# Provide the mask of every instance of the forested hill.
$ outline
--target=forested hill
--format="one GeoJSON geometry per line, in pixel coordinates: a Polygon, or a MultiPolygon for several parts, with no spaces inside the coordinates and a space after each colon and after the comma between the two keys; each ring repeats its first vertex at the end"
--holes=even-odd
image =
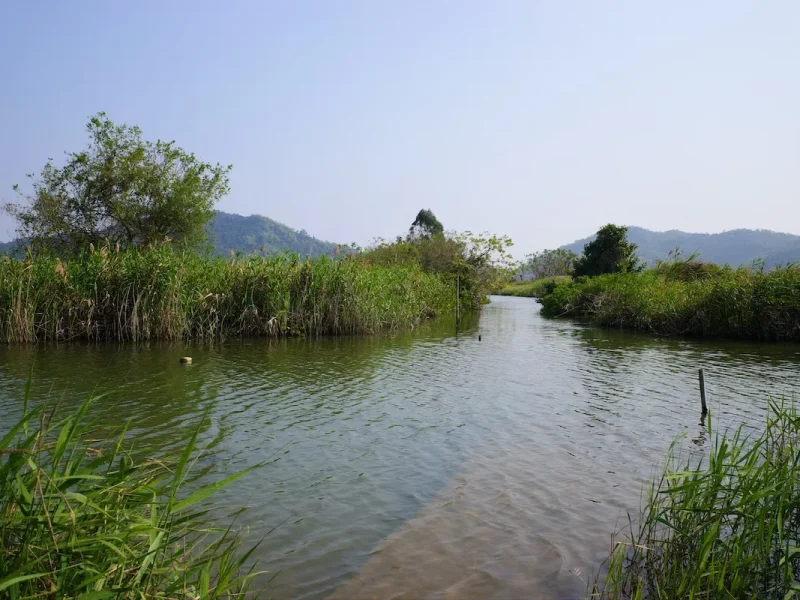
{"type": "MultiPolygon", "coordinates": [[[[263,216],[256,215],[244,216],[218,211],[209,226],[216,254],[228,255],[231,250],[249,253],[264,247],[264,254],[272,254],[287,251],[297,253],[302,256],[334,255],[337,244],[317,239],[303,230],[297,231],[283,224],[263,216]]],[[[20,244],[13,242],[0,242],[0,254],[11,253],[20,254],[20,244]]]]}
{"type": "Polygon", "coordinates": [[[289,251],[305,256],[332,255],[338,244],[317,239],[303,230],[297,231],[281,223],[260,215],[243,216],[231,213],[217,212],[210,225],[211,231],[216,252],[220,254],[228,254],[231,250],[249,253],[264,246],[264,252],[268,254],[289,251]]]}
{"type": "MultiPolygon", "coordinates": [[[[752,264],[753,260],[764,259],[767,267],[800,260],[800,236],[763,230],[738,229],[715,234],[699,233],[690,233],[674,230],[659,232],[631,226],[628,231],[628,239],[638,245],[637,252],[640,258],[652,265],[657,259],[666,260],[670,251],[678,247],[684,256],[688,256],[694,252],[698,252],[700,259],[710,262],[735,266],[752,264]]],[[[580,254],[585,244],[594,239],[595,235],[577,241],[562,247],[580,254]]]]}

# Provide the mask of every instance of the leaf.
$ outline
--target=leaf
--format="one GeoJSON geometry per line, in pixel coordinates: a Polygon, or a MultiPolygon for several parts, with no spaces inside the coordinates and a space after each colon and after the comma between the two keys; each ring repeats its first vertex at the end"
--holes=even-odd
{"type": "Polygon", "coordinates": [[[229,476],[219,481],[203,487],[182,500],[174,504],[173,509],[177,513],[209,497],[218,491],[226,487],[239,479],[254,469],[263,465],[259,463],[229,476]]]}
{"type": "Polygon", "coordinates": [[[156,556],[157,551],[165,534],[166,533],[162,530],[154,538],[149,547],[148,552],[142,561],[141,565],[135,579],[135,583],[139,584],[142,578],[147,570],[153,562],[156,556]]]}
{"type": "Polygon", "coordinates": [[[13,574],[1,580],[0,581],[0,591],[4,590],[13,585],[22,582],[47,576],[50,573],[44,572],[42,573],[29,574],[23,575],[19,575],[13,574]]]}
{"type": "Polygon", "coordinates": [[[112,591],[93,591],[82,594],[78,596],[78,600],[101,600],[105,598],[113,598],[117,596],[117,593],[112,591]]]}

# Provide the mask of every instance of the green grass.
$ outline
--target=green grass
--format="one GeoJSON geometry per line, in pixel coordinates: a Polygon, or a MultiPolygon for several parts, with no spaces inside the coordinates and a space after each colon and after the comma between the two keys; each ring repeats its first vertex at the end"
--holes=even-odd
{"type": "Polygon", "coordinates": [[[496,292],[497,295],[506,296],[529,297],[539,298],[544,295],[556,285],[562,284],[570,281],[570,276],[557,276],[553,277],[527,281],[517,281],[511,282],[496,292]]]}
{"type": "Polygon", "coordinates": [[[94,340],[217,339],[229,336],[265,336],[366,334],[384,330],[410,329],[429,317],[455,312],[455,284],[444,276],[425,272],[413,265],[379,266],[352,259],[301,260],[292,256],[204,257],[191,252],[180,252],[167,246],[146,251],[131,250],[118,253],[106,248],[66,260],[48,257],[20,260],[0,256],[0,340],[8,343],[79,339],[94,340]]]}
{"type": "Polygon", "coordinates": [[[626,273],[583,278],[556,286],[552,292],[540,299],[544,316],[567,316],[580,317],[600,326],[642,330],[661,335],[684,335],[705,337],[800,341],[800,268],[792,266],[764,272],[759,270],[722,268],[711,265],[678,263],[666,265],[640,273],[626,273]]]}
{"type": "Polygon", "coordinates": [[[77,412],[62,420],[43,409],[25,410],[24,416],[0,439],[0,598],[15,600],[26,598],[135,599],[160,599],[231,598],[244,597],[255,573],[245,568],[252,551],[242,551],[239,535],[229,529],[214,529],[202,504],[215,492],[245,474],[246,470],[199,488],[191,469],[197,458],[195,433],[180,456],[137,459],[127,451],[124,433],[108,440],[89,439],[100,431],[90,417],[92,402],[88,399],[77,412]]]}
{"type": "Polygon", "coordinates": [[[673,445],[663,474],[650,488],[640,519],[632,525],[630,536],[617,544],[602,584],[598,583],[591,597],[609,600],[632,599],[788,599],[800,597],[800,445],[800,416],[794,408],[771,401],[767,426],[759,436],[748,438],[741,429],[729,436],[717,435],[708,459],[700,463],[680,462],[675,458],[673,445]]]}

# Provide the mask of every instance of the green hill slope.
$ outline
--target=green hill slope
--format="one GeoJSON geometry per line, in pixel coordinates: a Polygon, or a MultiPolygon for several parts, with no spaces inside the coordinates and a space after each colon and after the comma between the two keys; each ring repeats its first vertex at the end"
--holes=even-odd
{"type": "MultiPolygon", "coordinates": [[[[764,259],[767,266],[795,261],[800,261],[800,236],[766,230],[739,229],[715,234],[699,233],[689,233],[676,230],[657,232],[633,226],[628,231],[628,238],[638,245],[639,258],[652,265],[658,259],[667,260],[669,251],[679,247],[685,256],[697,251],[701,259],[710,262],[735,266],[752,264],[753,260],[764,259]]],[[[580,254],[585,244],[594,239],[594,235],[577,241],[563,247],[580,254]]]]}
{"type": "Polygon", "coordinates": [[[16,241],[11,241],[9,242],[0,242],[0,256],[5,254],[10,253],[16,248],[16,241]]]}
{"type": "Polygon", "coordinates": [[[338,244],[317,239],[303,230],[297,231],[281,223],[260,215],[243,216],[231,213],[217,212],[210,225],[215,251],[220,254],[228,254],[231,250],[249,253],[264,246],[264,253],[294,252],[304,256],[332,255],[338,244]]]}
{"type": "MultiPolygon", "coordinates": [[[[209,225],[212,242],[215,253],[224,255],[229,254],[231,250],[249,253],[263,248],[264,253],[271,254],[289,251],[305,256],[333,255],[338,244],[317,239],[303,230],[298,231],[271,219],[259,215],[243,216],[231,213],[217,212],[209,225]]],[[[0,255],[7,253],[21,254],[20,250],[25,245],[12,242],[0,242],[0,255]]]]}

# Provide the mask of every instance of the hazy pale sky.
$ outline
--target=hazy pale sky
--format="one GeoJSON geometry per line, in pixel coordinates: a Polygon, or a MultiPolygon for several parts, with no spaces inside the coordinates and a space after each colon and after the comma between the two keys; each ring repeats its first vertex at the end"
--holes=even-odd
{"type": "MultiPolygon", "coordinates": [[[[363,243],[405,232],[419,208],[431,208],[448,229],[508,233],[516,243],[515,255],[572,242],[607,222],[708,232],[744,227],[800,233],[800,3],[795,0],[758,2],[488,1],[196,1],[30,1],[2,2],[0,25],[0,201],[13,199],[11,187],[52,157],[86,146],[86,118],[101,109],[116,121],[140,125],[147,139],[171,139],[206,160],[234,164],[231,193],[218,208],[243,214],[261,213],[326,240],[363,243]]],[[[1,216],[0,239],[10,239],[14,223],[1,216]]]]}

